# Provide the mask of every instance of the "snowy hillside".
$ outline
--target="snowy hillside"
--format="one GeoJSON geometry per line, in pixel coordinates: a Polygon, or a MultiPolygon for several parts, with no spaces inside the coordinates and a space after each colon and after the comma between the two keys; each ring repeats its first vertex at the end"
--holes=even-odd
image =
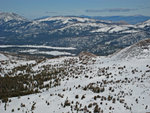
{"type": "Polygon", "coordinates": [[[74,17],[48,17],[48,18],[37,20],[41,22],[48,21],[63,21],[61,22],[65,24],[72,21],[73,22],[74,21],[78,22],[82,22],[83,23],[88,21],[93,22],[95,22],[94,18],[93,20],[91,19],[86,18],[74,17]]]}
{"type": "Polygon", "coordinates": [[[0,87],[4,89],[0,91],[0,98],[2,99],[0,102],[0,113],[11,113],[9,112],[20,113],[24,112],[31,113],[42,113],[40,112],[48,113],[75,112],[84,113],[82,112],[91,113],[91,112],[98,113],[143,113],[150,112],[150,61],[149,57],[150,53],[150,40],[145,40],[121,51],[116,54],[107,57],[97,56],[93,54],[84,52],[75,57],[63,57],[51,59],[39,58],[30,59],[26,58],[22,59],[11,57],[9,60],[5,59],[5,55],[0,54],[0,59],[4,58],[0,63],[0,81],[1,79],[0,87]],[[13,88],[5,89],[5,84],[13,88]],[[18,79],[18,84],[14,83],[15,79],[18,79]],[[135,54],[131,57],[127,57],[131,55],[131,54],[135,54]],[[20,90],[17,84],[22,88],[20,90]],[[135,56],[143,56],[141,58],[135,56]],[[11,97],[7,101],[7,97],[11,97]],[[9,84],[7,83],[9,80],[9,84]],[[16,95],[16,97],[12,96],[16,95]],[[18,96],[23,95],[25,96],[18,96]]]}
{"type": "Polygon", "coordinates": [[[146,27],[150,26],[150,20],[148,20],[140,24],[137,24],[139,25],[137,26],[142,28],[148,26],[146,27]]]}
{"type": "Polygon", "coordinates": [[[52,22],[65,24],[68,26],[65,26],[60,29],[55,30],[55,32],[58,32],[59,30],[63,31],[62,30],[70,29],[74,29],[74,32],[79,32],[77,31],[78,29],[83,30],[90,26],[91,27],[93,27],[97,30],[90,31],[94,33],[95,32],[108,32],[112,33],[114,32],[125,31],[125,30],[133,28],[134,29],[137,27],[133,25],[121,25],[121,23],[118,23],[118,25],[116,25],[117,23],[109,21],[99,20],[90,19],[86,18],[76,17],[48,17],[48,18],[37,20],[39,22],[52,22]]]}
{"type": "Polygon", "coordinates": [[[7,60],[8,60],[8,57],[3,54],[0,53],[0,61],[7,60]]]}
{"type": "Polygon", "coordinates": [[[135,59],[133,58],[141,59],[145,58],[150,59],[150,39],[145,39],[147,40],[143,40],[137,43],[122,50],[112,57],[114,57],[114,59],[133,59],[131,58],[135,59]]]}
{"type": "Polygon", "coordinates": [[[0,12],[0,21],[3,20],[5,22],[16,20],[17,21],[28,21],[26,19],[14,13],[8,13],[0,12]]]}

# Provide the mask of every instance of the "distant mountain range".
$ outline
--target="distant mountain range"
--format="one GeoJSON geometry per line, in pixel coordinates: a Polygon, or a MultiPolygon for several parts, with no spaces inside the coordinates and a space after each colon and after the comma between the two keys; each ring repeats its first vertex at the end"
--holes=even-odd
{"type": "MultiPolygon", "coordinates": [[[[129,24],[134,24],[141,23],[150,19],[150,16],[137,15],[131,16],[92,16],[91,16],[82,15],[77,17],[80,17],[92,19],[100,20],[104,20],[116,22],[125,22],[129,24]]],[[[51,16],[44,16],[42,17],[37,18],[34,20],[36,20],[47,18],[51,16]]]]}
{"type": "Polygon", "coordinates": [[[126,22],[130,24],[135,24],[140,23],[146,21],[150,19],[150,16],[137,15],[133,16],[83,16],[85,15],[81,16],[82,17],[91,18],[92,19],[105,20],[117,22],[122,21],[126,22]]]}
{"type": "Polygon", "coordinates": [[[0,13],[0,45],[44,45],[48,46],[65,47],[71,47],[76,48],[73,52],[72,54],[77,54],[81,52],[82,51],[86,51],[99,55],[108,55],[113,53],[120,49],[131,45],[141,40],[148,38],[150,38],[150,20],[134,25],[128,24],[124,22],[116,22],[103,20],[93,19],[82,17],[69,16],[67,17],[59,16],[61,17],[50,17],[34,20],[29,20],[21,16],[14,13],[0,13]]]}
{"type": "Polygon", "coordinates": [[[137,112],[145,113],[150,111],[149,101],[150,99],[150,34],[150,20],[133,25],[122,22],[115,22],[103,20],[91,19],[83,17],[76,17],[72,16],[66,17],[50,17],[34,20],[32,21],[25,18],[14,13],[0,13],[0,111],[3,113],[8,113],[12,112],[17,113],[31,112],[40,113],[42,112],[47,113],[53,112],[58,113],[66,112],[105,113],[111,112],[118,113],[139,113],[137,112]],[[54,56],[54,58],[37,56],[37,55],[46,53],[54,56]],[[56,56],[61,56],[65,54],[65,57],[55,57],[56,56]],[[31,56],[27,54],[33,54],[31,56]],[[107,56],[101,56],[103,55],[109,55],[107,56]]]}

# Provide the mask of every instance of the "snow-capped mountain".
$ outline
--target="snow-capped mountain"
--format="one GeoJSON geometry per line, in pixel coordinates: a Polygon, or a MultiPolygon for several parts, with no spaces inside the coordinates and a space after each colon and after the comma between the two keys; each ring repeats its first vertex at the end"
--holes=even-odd
{"type": "Polygon", "coordinates": [[[65,23],[74,22],[83,22],[81,23],[88,22],[95,22],[94,18],[92,21],[92,19],[77,17],[49,17],[47,18],[46,18],[38,20],[38,21],[42,22],[49,21],[60,21],[65,24],[65,23]]]}
{"type": "MultiPolygon", "coordinates": [[[[6,21],[8,22],[3,21],[1,24],[0,29],[0,44],[3,45],[7,44],[7,45],[11,44],[16,45],[45,45],[57,47],[72,47],[77,48],[74,54],[78,54],[82,51],[86,51],[100,55],[107,55],[113,53],[121,48],[123,48],[131,45],[138,42],[139,41],[144,39],[149,38],[150,30],[149,24],[148,23],[149,21],[140,24],[134,25],[129,25],[127,24],[108,21],[89,19],[90,18],[72,17],[50,17],[42,19],[30,21],[22,21],[21,17],[20,16],[16,16],[17,23],[16,21],[6,21]]],[[[6,14],[0,13],[1,17],[8,17],[5,15],[15,15],[13,14],[6,14]]],[[[3,20],[7,20],[9,19],[5,19],[3,20]]]]}
{"type": "Polygon", "coordinates": [[[91,19],[106,20],[110,20],[116,22],[120,21],[124,21],[130,24],[134,24],[141,23],[149,19],[150,19],[150,16],[139,15],[127,16],[86,16],[82,15],[81,17],[91,18],[91,19]]]}
{"type": "Polygon", "coordinates": [[[31,112],[39,113],[43,112],[48,113],[72,112],[87,113],[93,112],[94,113],[106,113],[110,112],[117,113],[143,113],[150,112],[150,104],[149,102],[150,98],[149,93],[150,95],[150,58],[149,60],[150,52],[150,39],[147,39],[125,49],[117,53],[107,57],[97,56],[90,53],[84,52],[75,57],[61,57],[52,59],[44,58],[37,58],[18,56],[14,56],[7,54],[1,53],[0,56],[0,74],[1,75],[0,80],[0,99],[0,112],[5,113],[15,112],[16,113],[25,113],[23,112],[33,113],[31,112]],[[132,54],[137,54],[141,58],[134,56],[128,57],[132,54]],[[119,56],[123,54],[124,58],[119,56]]]}
{"type": "Polygon", "coordinates": [[[13,20],[18,21],[27,21],[27,19],[23,18],[24,17],[17,15],[19,14],[11,13],[5,13],[7,12],[3,13],[5,12],[0,12],[0,21],[6,22],[11,21],[15,21],[13,20]]]}

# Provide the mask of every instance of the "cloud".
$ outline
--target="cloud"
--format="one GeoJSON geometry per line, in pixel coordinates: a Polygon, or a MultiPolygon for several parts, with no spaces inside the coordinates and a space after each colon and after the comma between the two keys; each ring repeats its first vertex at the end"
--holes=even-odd
{"type": "Polygon", "coordinates": [[[139,9],[135,9],[125,8],[113,8],[109,9],[103,9],[97,10],[89,9],[84,11],[88,13],[93,13],[106,12],[128,12],[137,10],[139,9]]]}
{"type": "Polygon", "coordinates": [[[51,11],[47,11],[44,13],[49,14],[57,14],[59,12],[51,11]]]}
{"type": "Polygon", "coordinates": [[[144,8],[140,8],[143,9],[149,9],[150,7],[142,7],[144,8]]]}
{"type": "Polygon", "coordinates": [[[44,13],[48,15],[54,16],[58,16],[62,15],[60,16],[67,15],[75,15],[83,12],[82,10],[82,12],[79,10],[60,10],[62,11],[59,10],[57,11],[45,11],[44,13]]]}

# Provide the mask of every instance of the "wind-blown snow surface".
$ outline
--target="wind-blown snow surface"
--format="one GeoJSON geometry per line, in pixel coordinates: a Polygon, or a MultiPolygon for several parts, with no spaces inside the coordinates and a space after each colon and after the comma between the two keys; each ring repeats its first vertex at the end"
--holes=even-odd
{"type": "Polygon", "coordinates": [[[2,54],[0,54],[0,61],[4,60],[8,60],[8,57],[2,54]]]}
{"type": "MultiPolygon", "coordinates": [[[[66,74],[60,73],[60,78],[61,80],[60,85],[49,89],[48,90],[42,89],[42,93],[40,93],[24,96],[19,97],[21,98],[15,97],[11,98],[11,102],[5,103],[0,102],[0,113],[10,113],[13,109],[15,113],[27,112],[42,113],[42,112],[47,113],[58,113],[77,112],[81,113],[86,112],[94,112],[96,106],[98,106],[99,110],[104,113],[109,113],[107,112],[116,113],[143,113],[150,112],[150,64],[149,53],[150,49],[144,50],[146,49],[139,49],[144,52],[144,51],[149,54],[144,57],[140,57],[140,58],[132,56],[133,57],[120,57],[116,55],[109,57],[93,57],[89,55],[82,56],[76,57],[63,57],[55,59],[46,59],[32,67],[33,72],[37,73],[43,69],[42,66],[48,66],[49,64],[53,66],[64,66],[66,74]],[[99,91],[95,89],[97,88],[104,89],[99,91]],[[66,99],[69,104],[65,104],[66,99]],[[23,103],[24,107],[20,107],[23,103]],[[35,109],[31,109],[34,105],[35,109]],[[6,104],[6,111],[4,108],[6,104]]],[[[16,64],[12,66],[11,62],[9,62],[9,67],[5,66],[1,64],[0,66],[5,69],[5,73],[7,73],[7,69],[16,65],[20,65],[19,59],[16,64]]],[[[129,52],[129,54],[133,52],[130,47],[123,50],[129,52]]],[[[24,63],[30,62],[34,64],[36,61],[24,61],[24,63]]],[[[140,47],[138,49],[143,46],[136,45],[136,47],[140,47]]],[[[45,84],[46,84],[50,81],[46,81],[45,84]]],[[[149,47],[149,42],[147,46],[149,47]]],[[[123,53],[122,51],[119,53],[123,53]]],[[[137,55],[140,56],[140,54],[137,55]]]]}

